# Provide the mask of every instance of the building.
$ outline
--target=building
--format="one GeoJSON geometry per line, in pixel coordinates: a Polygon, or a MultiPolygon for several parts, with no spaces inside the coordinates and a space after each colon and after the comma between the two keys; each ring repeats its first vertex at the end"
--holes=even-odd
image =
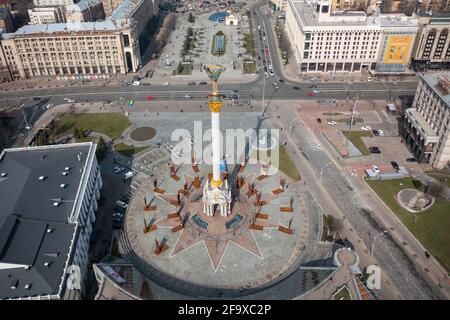
{"type": "Polygon", "coordinates": [[[286,11],[287,1],[288,0],[271,0],[272,8],[277,11],[281,10],[282,11],[286,11]]]}
{"type": "Polygon", "coordinates": [[[83,0],[75,4],[69,5],[65,7],[65,11],[66,21],[69,23],[90,22],[104,19],[105,17],[102,4],[99,0],[83,0]]]}
{"type": "Polygon", "coordinates": [[[8,65],[11,71],[13,79],[28,78],[35,76],[64,75],[96,75],[123,74],[136,71],[141,62],[139,44],[134,20],[126,21],[105,20],[101,22],[91,22],[76,24],[27,25],[10,34],[4,34],[1,41],[4,57],[2,61],[8,65]]]}
{"type": "Polygon", "coordinates": [[[82,0],[33,0],[33,3],[35,7],[48,7],[57,6],[64,7],[68,5],[72,5],[82,0]]]}
{"type": "Polygon", "coordinates": [[[28,10],[28,14],[30,19],[30,24],[43,24],[62,23],[66,22],[63,7],[57,6],[53,6],[51,7],[36,7],[28,10]]]}
{"type": "Polygon", "coordinates": [[[376,73],[406,73],[415,36],[418,28],[416,19],[402,15],[381,15],[377,13],[372,16],[367,16],[363,11],[331,11],[331,2],[327,0],[316,2],[311,2],[287,0],[286,19],[286,30],[294,51],[294,56],[297,62],[299,73],[314,72],[349,72],[370,71],[376,73]]]}
{"type": "Polygon", "coordinates": [[[106,16],[111,16],[112,14],[125,0],[100,0],[102,3],[104,11],[106,16]]]}
{"type": "Polygon", "coordinates": [[[406,142],[406,144],[419,162],[432,164],[436,168],[441,169],[450,163],[450,72],[438,72],[421,74],[412,107],[405,110],[403,121],[404,126],[402,134],[406,142]]]}
{"type": "Polygon", "coordinates": [[[8,32],[13,32],[14,30],[13,24],[12,21],[11,12],[9,8],[5,7],[0,7],[0,29],[5,29],[7,33],[8,32]]]}
{"type": "Polygon", "coordinates": [[[6,149],[0,155],[0,196],[2,207],[0,214],[0,299],[78,299],[83,288],[83,281],[87,273],[89,245],[102,184],[99,166],[95,155],[96,145],[92,143],[72,144],[6,149]]]}
{"type": "Polygon", "coordinates": [[[450,13],[440,13],[431,15],[427,14],[418,14],[419,24],[420,25],[413,52],[412,68],[418,71],[428,69],[450,69],[450,39],[449,35],[450,25],[450,13]]]}
{"type": "Polygon", "coordinates": [[[137,34],[140,36],[147,26],[148,22],[153,16],[153,4],[152,0],[124,0],[122,4],[113,12],[110,18],[114,20],[119,20],[134,19],[137,23],[137,34]]]}
{"type": "Polygon", "coordinates": [[[380,0],[332,0],[331,3],[332,9],[333,11],[340,10],[357,10],[361,11],[365,10],[370,7],[373,10],[377,9],[376,8],[376,2],[380,0]]]}
{"type": "Polygon", "coordinates": [[[232,14],[231,14],[225,17],[225,25],[230,26],[235,26],[239,25],[239,21],[236,15],[232,14]]]}

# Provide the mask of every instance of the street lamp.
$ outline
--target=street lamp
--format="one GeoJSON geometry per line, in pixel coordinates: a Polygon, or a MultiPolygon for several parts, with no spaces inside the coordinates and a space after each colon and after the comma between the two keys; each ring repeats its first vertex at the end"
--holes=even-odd
{"type": "Polygon", "coordinates": [[[324,169],[328,166],[332,164],[331,162],[330,162],[326,164],[322,166],[322,167],[320,171],[320,177],[319,182],[321,183],[322,178],[324,169]]]}
{"type": "Polygon", "coordinates": [[[376,240],[382,235],[383,235],[389,231],[389,230],[385,229],[387,230],[385,230],[381,232],[376,235],[375,236],[372,243],[371,242],[371,247],[370,256],[374,255],[373,254],[373,253],[375,246],[376,240]]]}

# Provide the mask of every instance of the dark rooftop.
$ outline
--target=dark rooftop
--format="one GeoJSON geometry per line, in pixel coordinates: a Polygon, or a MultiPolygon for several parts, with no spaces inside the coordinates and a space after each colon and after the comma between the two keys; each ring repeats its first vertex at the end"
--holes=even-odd
{"type": "Polygon", "coordinates": [[[4,156],[0,160],[0,299],[16,298],[32,296],[57,294],[62,277],[76,227],[75,223],[69,223],[88,154],[92,145],[91,143],[14,149],[5,149],[4,156]]]}

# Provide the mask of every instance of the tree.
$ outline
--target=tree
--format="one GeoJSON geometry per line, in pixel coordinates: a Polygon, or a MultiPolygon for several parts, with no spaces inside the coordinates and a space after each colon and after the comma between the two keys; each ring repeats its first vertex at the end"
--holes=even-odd
{"type": "Polygon", "coordinates": [[[78,127],[75,127],[73,131],[73,135],[75,138],[79,138],[80,136],[80,131],[78,127]]]}
{"type": "Polygon", "coordinates": [[[389,13],[393,10],[392,9],[393,0],[383,0],[381,4],[380,9],[381,13],[389,13]]]}
{"type": "Polygon", "coordinates": [[[96,154],[98,161],[100,161],[104,159],[107,153],[108,149],[106,144],[103,138],[101,137],[100,137],[97,143],[97,147],[96,154]]]}
{"type": "Polygon", "coordinates": [[[193,23],[195,22],[195,18],[193,14],[192,13],[191,11],[189,14],[188,21],[189,23],[193,23]]]}
{"type": "Polygon", "coordinates": [[[445,188],[443,184],[439,182],[432,182],[427,186],[426,190],[426,194],[435,197],[437,197],[441,195],[445,189],[445,188]]]}
{"type": "Polygon", "coordinates": [[[416,189],[420,189],[422,186],[422,182],[420,180],[416,180],[416,179],[412,181],[413,184],[416,189]]]}

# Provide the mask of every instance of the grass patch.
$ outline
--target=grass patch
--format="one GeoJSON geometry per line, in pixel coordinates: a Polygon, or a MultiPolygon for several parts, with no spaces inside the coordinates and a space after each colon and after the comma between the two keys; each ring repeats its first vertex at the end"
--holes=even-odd
{"type": "Polygon", "coordinates": [[[123,143],[119,143],[114,146],[115,150],[125,157],[130,157],[137,153],[138,153],[148,148],[149,147],[135,147],[127,145],[123,143]]]}
{"type": "Polygon", "coordinates": [[[337,292],[333,295],[333,300],[352,300],[351,295],[348,289],[344,286],[337,292]]]}
{"type": "Polygon", "coordinates": [[[399,180],[371,180],[367,182],[378,195],[391,209],[403,223],[427,249],[431,253],[436,257],[448,272],[450,269],[450,232],[450,202],[442,197],[437,198],[432,207],[420,213],[414,214],[407,211],[397,202],[396,197],[399,191],[407,188],[416,189],[412,177],[399,180]]]}
{"type": "MultiPolygon", "coordinates": [[[[365,121],[362,118],[358,117],[354,117],[353,120],[353,124],[357,123],[358,122],[362,123],[363,122],[365,121]]],[[[334,121],[339,122],[348,122],[352,119],[350,118],[343,118],[341,119],[337,119],[334,121]]]]}
{"type": "Polygon", "coordinates": [[[372,133],[369,131],[353,131],[351,132],[347,131],[343,131],[343,134],[356,146],[363,155],[370,155],[369,151],[362,140],[362,137],[371,137],[372,133]]]}
{"type": "MultiPolygon", "coordinates": [[[[257,152],[256,156],[258,160],[261,160],[269,163],[272,152],[279,152],[279,170],[281,171],[295,182],[300,181],[301,178],[297,169],[294,163],[290,157],[285,146],[282,145],[272,150],[265,152],[257,152]]],[[[252,157],[255,158],[255,156],[252,157]]]]}
{"type": "Polygon", "coordinates": [[[256,63],[254,62],[250,63],[243,63],[243,68],[244,74],[254,74],[256,71],[256,63]]]}
{"type": "Polygon", "coordinates": [[[431,171],[429,172],[425,172],[427,175],[434,178],[443,184],[447,187],[450,188],[450,174],[437,171],[431,171]]]}
{"type": "Polygon", "coordinates": [[[90,130],[107,135],[113,140],[121,137],[122,132],[132,124],[122,113],[79,113],[71,114],[65,113],[57,121],[57,126],[55,130],[55,136],[60,136],[73,133],[74,128],[81,128],[84,130],[90,130]]]}
{"type": "Polygon", "coordinates": [[[183,64],[180,62],[176,70],[173,71],[174,75],[190,75],[192,69],[192,65],[190,64],[183,64]]]}
{"type": "Polygon", "coordinates": [[[254,39],[252,35],[248,33],[246,34],[244,34],[244,42],[243,46],[246,50],[246,53],[251,55],[254,56],[256,55],[256,52],[254,39]]]}

